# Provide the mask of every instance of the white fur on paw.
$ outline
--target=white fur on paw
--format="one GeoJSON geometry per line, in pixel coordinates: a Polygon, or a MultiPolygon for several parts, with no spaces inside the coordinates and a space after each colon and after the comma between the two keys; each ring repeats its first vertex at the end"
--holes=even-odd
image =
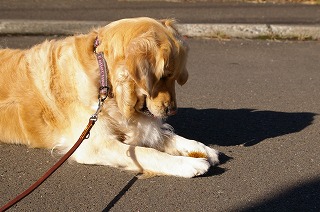
{"type": "Polygon", "coordinates": [[[207,158],[211,165],[213,166],[219,164],[219,151],[218,151],[207,146],[205,146],[205,150],[207,154],[207,158]]]}
{"type": "Polygon", "coordinates": [[[182,161],[180,162],[182,162],[180,166],[176,171],[178,172],[174,174],[177,176],[188,178],[191,178],[197,176],[202,175],[206,173],[210,167],[210,163],[204,158],[197,158],[185,157],[181,157],[182,161]]]}
{"type": "Polygon", "coordinates": [[[189,142],[188,145],[184,146],[185,151],[184,149],[183,155],[189,156],[196,155],[192,153],[199,153],[204,155],[210,163],[213,166],[218,164],[219,162],[219,153],[218,151],[207,146],[202,143],[195,141],[191,141],[193,142],[189,142]]]}

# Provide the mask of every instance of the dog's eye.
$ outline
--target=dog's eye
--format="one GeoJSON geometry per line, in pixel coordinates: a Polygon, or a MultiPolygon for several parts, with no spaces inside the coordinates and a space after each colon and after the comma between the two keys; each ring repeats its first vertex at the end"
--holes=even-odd
{"type": "Polygon", "coordinates": [[[167,80],[167,79],[172,77],[172,75],[173,74],[169,73],[165,75],[164,75],[159,79],[162,80],[167,80]]]}

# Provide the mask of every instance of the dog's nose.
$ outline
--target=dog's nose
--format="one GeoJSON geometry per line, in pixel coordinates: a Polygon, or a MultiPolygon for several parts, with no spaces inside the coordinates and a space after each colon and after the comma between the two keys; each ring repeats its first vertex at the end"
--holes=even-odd
{"type": "Polygon", "coordinates": [[[170,106],[166,108],[166,114],[169,116],[175,115],[177,112],[177,108],[176,107],[172,107],[170,106]]]}

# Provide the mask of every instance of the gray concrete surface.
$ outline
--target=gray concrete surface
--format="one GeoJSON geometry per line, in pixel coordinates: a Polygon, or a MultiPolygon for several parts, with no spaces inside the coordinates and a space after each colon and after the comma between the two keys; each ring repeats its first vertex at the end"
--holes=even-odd
{"type": "Polygon", "coordinates": [[[176,18],[181,24],[179,27],[183,34],[190,37],[257,38],[298,39],[298,40],[309,39],[320,40],[320,5],[286,4],[277,5],[275,4],[257,4],[243,3],[228,1],[224,2],[217,0],[212,1],[176,2],[152,1],[122,1],[110,0],[106,1],[92,0],[75,1],[51,0],[37,1],[31,0],[27,1],[23,0],[9,1],[2,0],[0,3],[0,34],[4,34],[61,35],[87,32],[94,26],[101,26],[107,23],[123,18],[142,16],[147,16],[155,18],[176,18]]]}
{"type": "Polygon", "coordinates": [[[112,0],[107,0],[103,1],[97,0],[44,0],[40,1],[32,0],[18,0],[12,1],[0,0],[0,19],[14,19],[43,20],[69,20],[102,21],[114,21],[123,18],[142,16],[158,18],[175,18],[184,23],[244,23],[291,24],[320,24],[320,5],[286,4],[277,5],[273,4],[250,4],[228,1],[193,1],[183,3],[159,1],[137,1],[131,2],[112,0]]]}
{"type": "MultiPolygon", "coordinates": [[[[319,42],[283,42],[259,40],[220,40],[190,39],[190,53],[188,65],[190,76],[189,82],[184,87],[177,87],[177,94],[180,107],[178,114],[169,120],[178,134],[201,141],[221,151],[231,158],[218,167],[211,170],[206,176],[190,179],[184,179],[172,177],[159,177],[143,180],[135,180],[133,173],[102,166],[89,166],[72,163],[66,163],[42,185],[29,196],[13,207],[12,211],[181,211],[320,211],[320,163],[319,127],[320,83],[319,42]]],[[[52,156],[48,150],[30,149],[22,146],[0,144],[0,201],[1,205],[30,185],[59,158],[56,154],[52,156]]],[[[47,37],[13,37],[1,37],[0,46],[5,47],[29,47],[47,37]]]]}

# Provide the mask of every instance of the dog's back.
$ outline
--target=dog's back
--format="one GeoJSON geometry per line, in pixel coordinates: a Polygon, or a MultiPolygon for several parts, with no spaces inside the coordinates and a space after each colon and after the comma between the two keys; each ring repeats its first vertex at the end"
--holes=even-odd
{"type": "Polygon", "coordinates": [[[63,81],[62,78],[68,75],[61,76],[56,66],[57,50],[54,50],[55,43],[62,41],[46,41],[41,44],[35,46],[27,50],[20,50],[6,49],[0,50],[0,130],[1,128],[0,139],[1,142],[26,144],[32,147],[41,147],[52,148],[52,142],[55,138],[53,137],[54,131],[62,127],[61,125],[63,117],[59,117],[59,114],[56,103],[55,98],[63,99],[64,95],[68,95],[72,94],[72,90],[65,92],[66,88],[61,87],[57,88],[63,81]],[[53,92],[60,90],[58,96],[52,96],[53,92]]]}
{"type": "Polygon", "coordinates": [[[26,64],[25,51],[21,50],[4,49],[0,51],[0,129],[1,127],[0,140],[3,142],[16,143],[20,143],[23,139],[25,142],[25,136],[20,126],[19,120],[19,116],[20,110],[19,104],[24,98],[24,94],[29,84],[28,76],[26,72],[27,62],[26,64]]]}

